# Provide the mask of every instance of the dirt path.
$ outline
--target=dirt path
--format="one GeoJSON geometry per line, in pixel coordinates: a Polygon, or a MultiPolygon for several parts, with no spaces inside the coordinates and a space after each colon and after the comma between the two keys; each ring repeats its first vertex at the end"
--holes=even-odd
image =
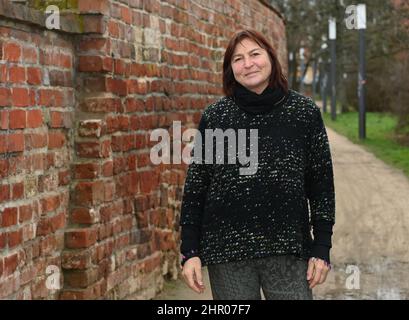
{"type": "MultiPolygon", "coordinates": [[[[354,144],[346,138],[327,128],[333,160],[336,195],[336,222],[334,231],[333,248],[331,255],[334,268],[330,273],[326,283],[314,290],[314,298],[319,299],[409,299],[409,180],[402,172],[387,165],[360,146],[354,144]]],[[[163,292],[156,299],[170,299],[174,300],[185,299],[212,299],[206,271],[207,292],[203,295],[199,295],[190,290],[181,280],[167,283],[163,292]]]]}

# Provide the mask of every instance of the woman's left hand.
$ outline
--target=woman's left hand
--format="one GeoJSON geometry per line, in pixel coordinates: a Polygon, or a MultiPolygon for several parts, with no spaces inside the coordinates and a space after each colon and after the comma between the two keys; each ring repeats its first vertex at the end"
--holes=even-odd
{"type": "Polygon", "coordinates": [[[316,258],[310,258],[309,260],[307,274],[307,281],[308,281],[310,285],[310,289],[314,288],[317,284],[321,284],[325,282],[327,275],[330,270],[329,266],[324,260],[316,258]]]}

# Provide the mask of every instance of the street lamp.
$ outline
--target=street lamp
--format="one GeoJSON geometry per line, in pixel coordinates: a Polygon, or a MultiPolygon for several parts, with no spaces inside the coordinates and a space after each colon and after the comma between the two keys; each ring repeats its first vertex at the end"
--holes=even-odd
{"type": "Polygon", "coordinates": [[[321,46],[320,50],[317,53],[314,58],[313,71],[313,93],[312,91],[313,97],[314,102],[317,89],[317,72],[319,72],[319,78],[321,86],[321,98],[323,97],[322,92],[322,85],[323,71],[321,66],[323,61],[321,56],[323,52],[327,49],[328,45],[324,42],[321,46]]]}
{"type": "Polygon", "coordinates": [[[313,74],[312,91],[312,97],[313,101],[315,101],[316,91],[317,75],[317,71],[320,61],[321,58],[319,58],[317,62],[317,59],[314,59],[313,66],[313,74]]]}
{"type": "Polygon", "coordinates": [[[366,52],[365,43],[366,15],[366,4],[358,4],[357,9],[357,26],[359,34],[359,63],[358,86],[359,110],[359,139],[366,139],[366,110],[365,112],[366,104],[366,81],[365,58],[365,50],[366,52]]]}
{"type": "Polygon", "coordinates": [[[305,65],[304,54],[305,50],[302,46],[299,50],[300,60],[301,77],[300,80],[300,92],[303,93],[304,89],[304,79],[305,65]]]}
{"type": "Polygon", "coordinates": [[[331,56],[331,119],[334,120],[336,119],[336,22],[335,18],[330,18],[329,21],[329,37],[331,56]]]}
{"type": "Polygon", "coordinates": [[[320,66],[320,73],[321,83],[320,90],[321,88],[322,105],[322,109],[323,113],[327,113],[327,102],[328,84],[328,80],[327,63],[324,61],[323,60],[320,66]]]}
{"type": "Polygon", "coordinates": [[[288,70],[289,76],[289,82],[291,87],[293,87],[293,58],[294,60],[293,52],[290,52],[289,55],[289,72],[288,70]]]}

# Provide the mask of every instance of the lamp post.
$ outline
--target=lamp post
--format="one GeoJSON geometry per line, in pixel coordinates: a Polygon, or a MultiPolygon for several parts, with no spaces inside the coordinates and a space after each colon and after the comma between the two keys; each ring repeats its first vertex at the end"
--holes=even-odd
{"type": "Polygon", "coordinates": [[[319,62],[315,59],[314,58],[313,67],[313,74],[312,91],[312,97],[313,101],[315,101],[316,93],[316,86],[317,80],[316,82],[317,75],[317,71],[319,62]]]}
{"type": "Polygon", "coordinates": [[[289,55],[289,72],[288,70],[289,76],[289,82],[291,87],[293,87],[293,52],[290,52],[289,55]]]}
{"type": "Polygon", "coordinates": [[[299,50],[300,60],[301,77],[300,78],[300,92],[303,93],[304,91],[304,73],[305,69],[304,52],[305,50],[302,46],[299,50]]]}
{"type": "Polygon", "coordinates": [[[317,73],[319,73],[319,80],[320,84],[321,98],[323,97],[322,92],[322,88],[323,70],[322,65],[323,61],[321,56],[323,52],[327,49],[328,45],[324,42],[321,46],[320,50],[319,50],[315,56],[314,60],[313,69],[313,89],[312,93],[314,102],[317,91],[317,73]]]}
{"type": "Polygon", "coordinates": [[[366,86],[365,53],[366,49],[365,44],[366,14],[366,4],[359,4],[357,7],[357,24],[359,35],[359,63],[358,86],[359,110],[359,139],[366,139],[366,86]]]}
{"type": "Polygon", "coordinates": [[[329,37],[331,56],[331,119],[334,120],[336,119],[336,22],[335,18],[330,18],[329,21],[329,37]]]}
{"type": "Polygon", "coordinates": [[[327,113],[327,95],[328,89],[327,91],[328,85],[328,81],[327,64],[324,60],[322,64],[321,63],[320,74],[322,74],[321,79],[321,92],[323,113],[327,113]]]}

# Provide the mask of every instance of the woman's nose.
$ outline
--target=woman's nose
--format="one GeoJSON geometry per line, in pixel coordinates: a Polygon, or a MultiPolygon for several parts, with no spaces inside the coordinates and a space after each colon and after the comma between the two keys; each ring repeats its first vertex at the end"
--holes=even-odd
{"type": "Polygon", "coordinates": [[[250,68],[253,64],[253,63],[250,58],[244,58],[244,67],[246,68],[250,68]]]}

